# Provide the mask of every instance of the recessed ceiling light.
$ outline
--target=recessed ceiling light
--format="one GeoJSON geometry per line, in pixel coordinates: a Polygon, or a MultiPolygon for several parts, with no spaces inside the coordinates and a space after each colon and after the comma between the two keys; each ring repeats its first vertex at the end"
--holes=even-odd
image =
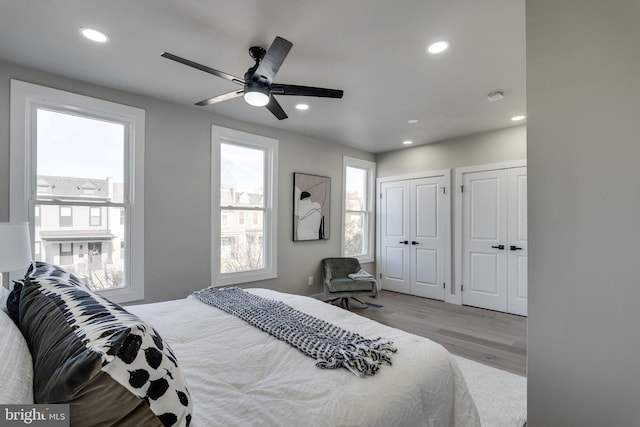
{"type": "Polygon", "coordinates": [[[438,41],[433,43],[427,48],[427,52],[434,54],[440,53],[448,49],[449,45],[450,45],[449,42],[442,40],[443,41],[438,41]]]}
{"type": "Polygon", "coordinates": [[[408,123],[411,124],[415,124],[419,122],[419,120],[417,119],[412,119],[408,120],[408,123]]]}
{"type": "Polygon", "coordinates": [[[525,119],[527,117],[523,115],[516,115],[511,118],[511,121],[520,121],[525,119]]]}
{"type": "Polygon", "coordinates": [[[414,142],[410,140],[407,140],[403,141],[404,146],[405,145],[409,145],[413,143],[414,142]]]}
{"type": "Polygon", "coordinates": [[[109,41],[108,36],[102,32],[91,28],[85,27],[80,29],[80,33],[86,38],[92,41],[99,43],[105,43],[109,41]]]}
{"type": "Polygon", "coordinates": [[[295,108],[299,110],[307,110],[309,109],[309,105],[300,103],[302,104],[296,104],[295,108]]]}

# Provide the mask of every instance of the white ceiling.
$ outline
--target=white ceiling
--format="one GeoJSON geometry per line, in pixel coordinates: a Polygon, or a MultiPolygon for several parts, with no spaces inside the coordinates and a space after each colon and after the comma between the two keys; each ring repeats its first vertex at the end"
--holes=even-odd
{"type": "Polygon", "coordinates": [[[524,0],[227,0],[0,0],[0,58],[18,64],[125,91],[151,96],[234,118],[328,140],[375,153],[402,148],[402,141],[409,138],[417,145],[473,133],[513,126],[510,117],[525,113],[525,41],[524,0]],[[268,47],[277,35],[294,43],[274,82],[341,89],[345,92],[342,100],[281,96],[277,99],[290,117],[280,122],[265,108],[248,106],[241,97],[205,107],[192,106],[195,102],[239,88],[233,83],[160,57],[163,50],[239,77],[253,64],[247,49],[253,45],[268,47]],[[79,37],[79,27],[90,26],[106,32],[112,41],[100,46],[79,37]],[[445,38],[452,44],[449,50],[437,56],[425,54],[428,43],[445,38]],[[505,99],[490,104],[486,99],[488,92],[504,91],[505,99]],[[300,112],[293,106],[301,101],[310,105],[309,111],[300,112]],[[409,119],[420,119],[419,124],[408,124],[409,119]]]}

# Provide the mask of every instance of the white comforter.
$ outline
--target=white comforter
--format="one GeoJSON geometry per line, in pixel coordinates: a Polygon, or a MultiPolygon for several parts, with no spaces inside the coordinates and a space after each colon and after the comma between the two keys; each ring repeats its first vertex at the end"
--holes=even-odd
{"type": "Polygon", "coordinates": [[[385,326],[342,309],[310,298],[261,289],[249,289],[252,293],[269,298],[283,301],[290,306],[367,337],[382,337],[393,341],[398,350],[392,357],[393,366],[384,365],[375,376],[359,378],[345,369],[322,370],[315,367],[315,361],[289,345],[231,315],[205,304],[194,298],[127,307],[131,312],[152,323],[176,353],[193,400],[193,425],[197,427],[214,426],[329,426],[480,426],[477,410],[454,358],[441,346],[427,339],[385,326]]]}

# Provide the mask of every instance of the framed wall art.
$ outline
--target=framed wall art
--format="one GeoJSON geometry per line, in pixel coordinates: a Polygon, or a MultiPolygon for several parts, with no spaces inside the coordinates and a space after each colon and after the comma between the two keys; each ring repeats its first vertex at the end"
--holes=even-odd
{"type": "Polygon", "coordinates": [[[293,241],[321,240],[328,240],[330,236],[330,191],[331,181],[330,177],[294,172],[293,182],[294,186],[293,197],[293,241]]]}

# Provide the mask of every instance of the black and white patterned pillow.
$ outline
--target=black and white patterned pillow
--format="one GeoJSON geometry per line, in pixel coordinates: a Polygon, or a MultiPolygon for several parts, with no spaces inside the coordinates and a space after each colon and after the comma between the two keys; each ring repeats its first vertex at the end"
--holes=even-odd
{"type": "Polygon", "coordinates": [[[58,267],[38,262],[20,283],[17,318],[19,325],[29,344],[34,362],[34,396],[37,403],[71,403],[71,422],[76,425],[125,423],[129,425],[141,425],[188,426],[191,419],[191,399],[174,353],[153,327],[116,304],[86,288],[75,276],[58,267]]]}
{"type": "Polygon", "coordinates": [[[59,286],[74,286],[88,289],[85,283],[75,275],[58,266],[38,261],[31,264],[28,268],[25,278],[14,281],[14,285],[13,289],[8,296],[5,303],[5,310],[17,325],[18,321],[19,300],[22,287],[26,278],[34,279],[39,277],[55,279],[59,286]]]}
{"type": "Polygon", "coordinates": [[[25,277],[30,279],[41,278],[50,282],[48,283],[54,283],[61,286],[72,286],[81,287],[85,289],[89,289],[84,282],[72,273],[56,265],[50,264],[44,262],[36,261],[30,265],[26,273],[25,277]]]}

